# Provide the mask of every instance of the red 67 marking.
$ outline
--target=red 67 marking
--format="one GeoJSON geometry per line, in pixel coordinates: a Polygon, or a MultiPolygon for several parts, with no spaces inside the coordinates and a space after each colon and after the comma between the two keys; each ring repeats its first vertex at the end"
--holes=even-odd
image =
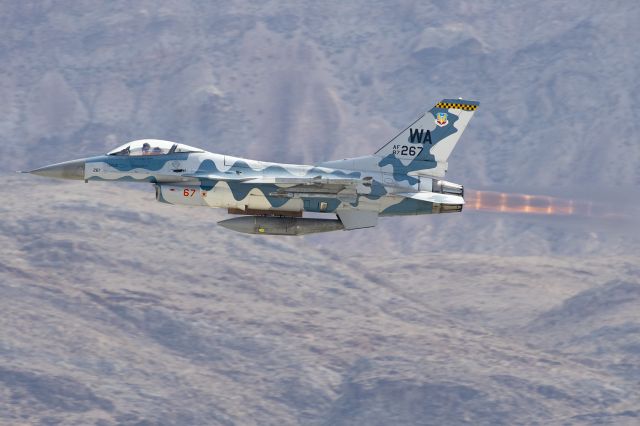
{"type": "Polygon", "coordinates": [[[183,191],[183,196],[186,197],[193,197],[196,191],[196,189],[192,189],[186,188],[183,191]]]}

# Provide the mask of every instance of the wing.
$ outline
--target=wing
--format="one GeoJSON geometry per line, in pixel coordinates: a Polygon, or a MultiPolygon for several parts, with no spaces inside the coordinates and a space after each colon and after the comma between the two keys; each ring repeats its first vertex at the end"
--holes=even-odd
{"type": "Polygon", "coordinates": [[[247,183],[272,184],[285,184],[321,187],[327,185],[356,186],[359,184],[364,184],[371,183],[372,178],[370,177],[362,179],[356,178],[343,178],[319,176],[311,177],[273,177],[266,176],[262,177],[259,177],[248,180],[247,183]]]}
{"type": "Polygon", "coordinates": [[[313,177],[293,177],[263,176],[242,176],[238,174],[230,172],[224,173],[192,173],[182,174],[181,177],[190,178],[211,180],[243,182],[254,184],[271,184],[317,186],[330,185],[355,186],[362,184],[370,187],[372,181],[372,177],[358,178],[344,178],[320,175],[313,177]]]}
{"type": "Polygon", "coordinates": [[[357,178],[350,178],[320,175],[311,177],[273,176],[244,176],[234,173],[196,173],[194,174],[183,174],[182,177],[206,180],[213,180],[246,184],[270,184],[280,187],[275,191],[268,194],[273,197],[284,198],[318,198],[335,197],[344,202],[356,202],[359,185],[370,187],[372,183],[373,177],[357,178]]]}
{"type": "Polygon", "coordinates": [[[266,176],[247,181],[247,183],[255,183],[274,184],[281,187],[276,191],[270,193],[269,196],[284,198],[336,198],[343,202],[350,203],[357,202],[358,186],[371,186],[372,180],[371,176],[363,179],[325,176],[305,177],[270,177],[266,176]]]}

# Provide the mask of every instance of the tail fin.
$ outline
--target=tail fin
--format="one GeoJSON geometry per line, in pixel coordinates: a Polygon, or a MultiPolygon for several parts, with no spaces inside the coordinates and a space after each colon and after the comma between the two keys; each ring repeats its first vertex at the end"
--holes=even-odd
{"type": "Polygon", "coordinates": [[[382,169],[389,164],[393,167],[393,173],[421,172],[431,175],[441,177],[446,173],[448,166],[448,159],[468,123],[479,105],[480,102],[457,99],[444,99],[436,104],[430,111],[426,113],[377,151],[374,155],[381,158],[379,165],[382,169]]]}

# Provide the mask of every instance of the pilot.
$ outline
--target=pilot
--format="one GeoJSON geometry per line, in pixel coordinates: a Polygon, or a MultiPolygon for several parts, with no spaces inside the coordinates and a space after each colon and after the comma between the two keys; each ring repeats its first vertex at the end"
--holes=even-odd
{"type": "Polygon", "coordinates": [[[145,142],[142,147],[142,155],[148,155],[150,154],[150,150],[151,148],[149,143],[145,142]]]}
{"type": "Polygon", "coordinates": [[[162,154],[162,149],[159,147],[154,147],[152,153],[152,155],[158,155],[162,154]]]}

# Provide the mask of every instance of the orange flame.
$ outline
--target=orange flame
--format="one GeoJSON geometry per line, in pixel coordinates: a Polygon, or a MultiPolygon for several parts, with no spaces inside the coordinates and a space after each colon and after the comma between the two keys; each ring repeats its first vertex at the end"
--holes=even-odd
{"type": "Polygon", "coordinates": [[[548,215],[560,215],[565,216],[578,215],[590,217],[594,206],[592,202],[580,201],[537,195],[484,191],[467,190],[465,198],[466,204],[465,208],[480,211],[523,214],[548,215]]]}

